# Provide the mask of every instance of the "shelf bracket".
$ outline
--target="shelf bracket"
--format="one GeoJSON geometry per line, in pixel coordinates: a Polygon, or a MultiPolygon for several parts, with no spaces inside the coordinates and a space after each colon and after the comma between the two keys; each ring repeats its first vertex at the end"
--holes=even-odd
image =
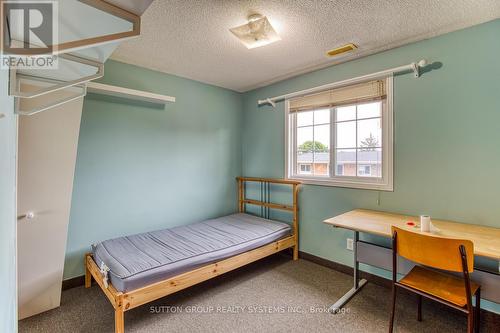
{"type": "Polygon", "coordinates": [[[83,77],[75,80],[58,83],[52,86],[40,89],[34,92],[21,92],[18,77],[20,75],[15,68],[11,68],[9,72],[10,77],[9,78],[10,83],[9,90],[9,95],[20,98],[32,98],[37,97],[84,83],[100,78],[104,75],[104,65],[100,62],[84,58],[69,54],[62,54],[58,56],[63,59],[90,66],[97,68],[97,70],[95,74],[83,77]]]}
{"type": "MultiPolygon", "coordinates": [[[[14,97],[14,110],[15,114],[23,116],[30,116],[53,108],[67,103],[86,96],[87,90],[86,83],[82,83],[65,88],[67,89],[74,88],[79,88],[80,92],[64,98],[55,101],[51,103],[44,104],[35,108],[28,110],[21,110],[21,103],[22,97],[14,97]]],[[[22,75],[21,79],[24,79],[37,82],[50,83],[56,82],[56,80],[31,76],[22,75]]],[[[61,88],[56,91],[62,90],[61,88]]]]}
{"type": "Polygon", "coordinates": [[[42,112],[67,103],[83,97],[86,95],[86,85],[84,84],[80,86],[75,86],[82,89],[82,91],[76,95],[65,98],[57,101],[58,102],[43,105],[39,107],[29,110],[20,110],[20,100],[16,97],[14,103],[15,109],[15,113],[21,116],[30,116],[42,112]]]}
{"type": "Polygon", "coordinates": [[[414,75],[417,79],[420,75],[419,70],[419,65],[418,67],[417,63],[413,62],[412,64],[411,62],[411,66],[414,73],[414,75]]]}

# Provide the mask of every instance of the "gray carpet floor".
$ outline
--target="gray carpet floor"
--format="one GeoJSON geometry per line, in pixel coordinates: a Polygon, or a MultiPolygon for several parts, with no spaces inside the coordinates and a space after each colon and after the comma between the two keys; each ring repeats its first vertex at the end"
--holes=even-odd
{"type": "MultiPolygon", "coordinates": [[[[352,277],[305,260],[293,261],[282,255],[275,255],[201,284],[125,313],[125,332],[356,332],[387,332],[388,326],[390,299],[390,290],[369,282],[361,292],[348,303],[344,313],[333,315],[325,312],[327,307],[351,288],[352,277]]],[[[113,332],[114,323],[112,307],[98,286],[88,289],[77,287],[63,292],[61,306],[56,309],[19,321],[19,332],[113,332]]],[[[463,315],[436,303],[423,300],[423,322],[416,321],[416,298],[409,295],[399,294],[395,324],[397,332],[465,332],[466,319],[463,315]]]]}

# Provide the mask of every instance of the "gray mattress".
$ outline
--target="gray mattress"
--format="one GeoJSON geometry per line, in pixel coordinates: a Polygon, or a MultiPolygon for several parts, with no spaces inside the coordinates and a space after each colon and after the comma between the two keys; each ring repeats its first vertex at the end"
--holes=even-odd
{"type": "Polygon", "coordinates": [[[95,262],[99,267],[103,263],[109,267],[109,280],[118,291],[129,291],[191,270],[198,267],[245,252],[272,242],[290,234],[291,229],[288,224],[240,213],[183,226],[112,239],[101,242],[91,246],[95,262]]]}

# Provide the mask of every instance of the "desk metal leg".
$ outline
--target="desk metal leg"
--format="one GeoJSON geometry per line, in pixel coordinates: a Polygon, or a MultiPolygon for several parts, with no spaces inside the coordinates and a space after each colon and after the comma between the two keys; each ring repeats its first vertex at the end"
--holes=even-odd
{"type": "Polygon", "coordinates": [[[329,311],[334,314],[341,313],[340,309],[366,284],[367,280],[365,279],[358,280],[359,276],[359,264],[357,254],[357,243],[359,239],[359,232],[354,230],[353,248],[353,252],[354,262],[353,266],[354,274],[353,273],[354,283],[353,288],[351,289],[343,296],[329,308],[329,311]]]}

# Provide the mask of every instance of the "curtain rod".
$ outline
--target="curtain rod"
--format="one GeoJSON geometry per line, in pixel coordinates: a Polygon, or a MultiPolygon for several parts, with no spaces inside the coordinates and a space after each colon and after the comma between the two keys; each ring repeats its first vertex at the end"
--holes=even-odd
{"type": "Polygon", "coordinates": [[[386,75],[412,70],[414,72],[414,76],[418,78],[420,75],[419,69],[427,65],[427,61],[423,58],[422,60],[405,65],[388,69],[374,73],[361,76],[331,83],[320,86],[307,89],[275,97],[258,100],[258,106],[268,104],[274,107],[276,106],[276,102],[282,101],[289,98],[297,97],[333,88],[337,88],[362,81],[371,79],[386,75]]]}

